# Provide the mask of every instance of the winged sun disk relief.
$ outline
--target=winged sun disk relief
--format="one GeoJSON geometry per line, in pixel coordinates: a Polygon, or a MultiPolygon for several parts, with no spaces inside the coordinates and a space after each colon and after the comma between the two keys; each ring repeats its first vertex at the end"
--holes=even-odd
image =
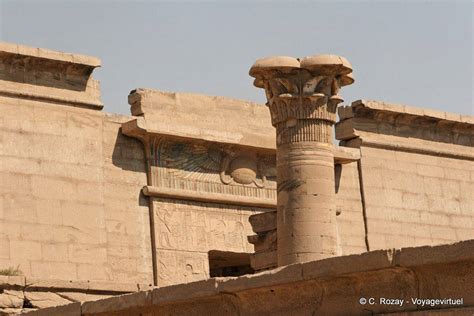
{"type": "Polygon", "coordinates": [[[213,181],[217,180],[225,184],[230,184],[234,182],[245,185],[254,184],[259,188],[263,188],[268,187],[266,171],[267,167],[265,163],[269,163],[265,157],[260,157],[256,154],[249,154],[237,153],[231,150],[214,147],[208,147],[196,144],[174,143],[169,143],[165,141],[159,145],[159,155],[162,157],[160,167],[166,167],[170,173],[177,177],[190,179],[195,178],[206,181],[213,181]],[[261,180],[256,177],[260,176],[261,180]]]}
{"type": "Polygon", "coordinates": [[[261,159],[257,162],[253,157],[249,157],[245,155],[240,155],[236,157],[231,157],[233,156],[227,154],[223,158],[221,162],[221,169],[219,174],[221,181],[225,184],[230,184],[235,181],[240,184],[247,185],[253,183],[259,188],[265,188],[267,181],[266,175],[262,172],[263,168],[263,163],[261,159]],[[257,174],[261,175],[262,179],[260,182],[257,178],[257,174]],[[225,174],[230,169],[230,175],[225,174]]]}

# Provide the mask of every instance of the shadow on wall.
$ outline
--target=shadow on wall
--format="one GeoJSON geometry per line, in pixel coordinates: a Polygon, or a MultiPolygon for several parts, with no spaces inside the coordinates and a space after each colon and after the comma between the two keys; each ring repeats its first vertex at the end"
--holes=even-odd
{"type": "Polygon", "coordinates": [[[334,168],[335,176],[335,193],[337,194],[339,190],[341,177],[342,173],[342,165],[340,164],[335,164],[334,168]]]}
{"type": "MultiPolygon", "coordinates": [[[[114,166],[120,168],[125,171],[123,177],[125,178],[125,182],[129,183],[130,185],[145,186],[147,185],[147,180],[142,175],[147,173],[147,167],[143,144],[137,139],[126,136],[122,134],[121,129],[118,129],[115,139],[112,156],[112,162],[114,166]]],[[[140,189],[138,199],[139,205],[142,206],[148,207],[148,199],[140,189]]]]}

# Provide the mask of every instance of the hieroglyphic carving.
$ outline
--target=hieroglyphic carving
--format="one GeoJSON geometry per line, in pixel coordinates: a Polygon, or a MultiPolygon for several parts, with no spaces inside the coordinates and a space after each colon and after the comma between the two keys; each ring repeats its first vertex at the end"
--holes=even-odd
{"type": "Polygon", "coordinates": [[[242,252],[252,251],[251,245],[246,240],[247,234],[251,233],[251,227],[247,220],[249,216],[265,210],[258,208],[220,205],[180,200],[175,200],[159,198],[153,201],[153,205],[156,229],[155,233],[157,248],[172,250],[206,252],[210,250],[216,250],[242,252]]]}
{"type": "Polygon", "coordinates": [[[152,186],[194,191],[238,195],[269,199],[276,199],[276,184],[275,155],[249,150],[244,150],[235,146],[224,146],[220,144],[192,142],[161,137],[155,137],[150,143],[150,154],[151,182],[152,186]]]}
{"type": "Polygon", "coordinates": [[[161,286],[194,281],[209,278],[209,266],[208,251],[215,250],[238,252],[252,252],[252,246],[245,237],[252,232],[248,217],[265,210],[260,208],[223,205],[173,199],[156,198],[152,197],[152,203],[155,226],[158,285],[161,286]]]}

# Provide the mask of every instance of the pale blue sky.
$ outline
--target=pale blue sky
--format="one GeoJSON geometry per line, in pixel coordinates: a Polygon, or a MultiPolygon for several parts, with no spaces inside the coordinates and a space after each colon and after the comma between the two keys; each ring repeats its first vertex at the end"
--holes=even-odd
{"type": "Polygon", "coordinates": [[[95,77],[101,81],[105,111],[128,114],[127,96],[130,90],[139,87],[153,88],[168,91],[182,91],[224,96],[261,102],[265,101],[263,90],[252,87],[252,80],[248,75],[248,69],[257,58],[272,55],[302,56],[326,53],[343,55],[353,64],[356,83],[341,92],[346,102],[358,99],[372,99],[474,115],[473,96],[473,21],[474,6],[472,1],[418,2],[401,1],[393,2],[382,1],[284,2],[215,1],[208,2],[110,1],[36,1],[0,0],[0,39],[5,41],[96,56],[102,59],[103,67],[95,71],[95,77]]]}

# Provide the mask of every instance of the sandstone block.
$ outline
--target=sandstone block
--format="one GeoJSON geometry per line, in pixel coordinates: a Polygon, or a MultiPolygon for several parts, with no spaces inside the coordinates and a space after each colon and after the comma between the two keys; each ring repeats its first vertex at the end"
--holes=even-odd
{"type": "Polygon", "coordinates": [[[78,303],[71,303],[67,305],[51,307],[34,311],[31,316],[80,316],[82,315],[81,308],[81,303],[77,302],[78,303]]]}
{"type": "Polygon", "coordinates": [[[10,244],[9,239],[5,236],[1,236],[0,234],[0,259],[9,259],[10,257],[10,244]]]}
{"type": "Polygon", "coordinates": [[[105,222],[103,218],[102,211],[102,205],[70,201],[61,201],[61,209],[63,217],[63,225],[79,228],[101,228],[105,227],[105,222]]]}
{"type": "Polygon", "coordinates": [[[77,244],[73,245],[68,245],[68,252],[69,256],[68,257],[70,262],[79,263],[93,263],[93,262],[98,264],[103,263],[107,261],[107,256],[106,249],[103,245],[91,244],[93,245],[83,244],[77,244]]]}
{"type": "Polygon", "coordinates": [[[23,276],[10,276],[0,275],[0,288],[11,287],[24,287],[25,285],[25,277],[23,276]]]}
{"type": "Polygon", "coordinates": [[[55,279],[62,279],[66,280],[73,279],[77,279],[77,272],[75,264],[68,263],[49,261],[31,261],[31,276],[36,278],[55,279]]]}
{"type": "Polygon", "coordinates": [[[41,244],[42,252],[42,256],[43,260],[50,261],[68,262],[68,245],[65,243],[43,243],[41,244]]]}
{"type": "Polygon", "coordinates": [[[77,276],[78,280],[82,280],[105,281],[111,281],[111,273],[110,268],[108,268],[103,264],[88,264],[79,263],[77,266],[77,276]]]}
{"type": "Polygon", "coordinates": [[[447,215],[438,213],[430,212],[420,212],[420,220],[422,224],[432,225],[449,226],[450,224],[450,217],[447,215]]]}
{"type": "Polygon", "coordinates": [[[38,308],[45,308],[60,305],[65,305],[71,303],[72,301],[64,298],[55,293],[51,292],[44,292],[28,291],[28,290],[24,292],[25,298],[29,300],[33,307],[38,308]]]}
{"type": "Polygon", "coordinates": [[[277,238],[276,230],[274,230],[262,235],[256,235],[248,236],[248,241],[254,245],[255,252],[258,252],[276,250],[277,238]]]}
{"type": "Polygon", "coordinates": [[[10,240],[10,254],[11,258],[25,259],[32,260],[39,260],[42,258],[41,249],[41,245],[39,242],[31,241],[14,240],[10,240]]]}
{"type": "Polygon", "coordinates": [[[418,166],[417,164],[417,173],[422,176],[439,178],[443,178],[445,174],[444,170],[440,167],[424,165],[423,164],[419,164],[418,166]]]}
{"type": "Polygon", "coordinates": [[[76,182],[71,179],[56,178],[52,177],[36,176],[32,176],[32,192],[33,196],[43,199],[64,199],[76,196],[77,188],[76,182]]]}
{"type": "Polygon", "coordinates": [[[277,266],[277,255],[276,251],[270,251],[268,252],[264,252],[252,254],[250,258],[251,266],[256,270],[261,270],[274,267],[277,266]]]}
{"type": "Polygon", "coordinates": [[[249,221],[252,226],[252,230],[256,233],[268,231],[275,229],[276,229],[276,212],[265,212],[258,214],[252,215],[249,217],[249,221]]]}
{"type": "Polygon", "coordinates": [[[0,294],[0,308],[19,308],[23,307],[24,297],[24,295],[22,291],[18,290],[10,290],[4,289],[0,294]]]}
{"type": "Polygon", "coordinates": [[[431,234],[431,238],[436,239],[442,239],[448,241],[455,241],[456,239],[456,232],[454,228],[438,226],[431,226],[430,229],[431,234]]]}
{"type": "Polygon", "coordinates": [[[59,200],[54,200],[34,199],[34,206],[36,210],[37,218],[37,223],[43,224],[54,225],[61,225],[63,222],[63,215],[61,209],[61,204],[59,200]]]}

